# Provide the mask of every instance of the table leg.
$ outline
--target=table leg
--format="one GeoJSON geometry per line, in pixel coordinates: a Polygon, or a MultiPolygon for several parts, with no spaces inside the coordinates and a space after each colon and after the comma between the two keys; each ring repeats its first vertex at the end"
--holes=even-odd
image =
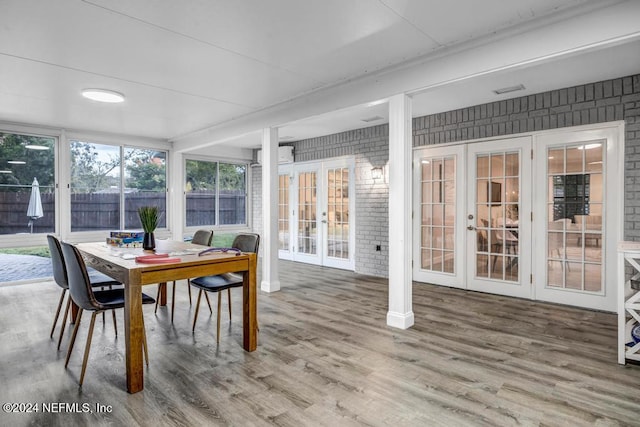
{"type": "Polygon", "coordinates": [[[159,284],[160,288],[159,305],[162,306],[166,306],[167,302],[167,282],[163,282],[159,284]]]}
{"type": "Polygon", "coordinates": [[[257,348],[257,254],[250,254],[249,269],[244,273],[243,286],[243,348],[247,351],[255,351],[257,348]]]}
{"type": "Polygon", "coordinates": [[[134,393],[143,390],[144,386],[143,367],[143,330],[144,326],[142,316],[142,294],[140,285],[125,285],[125,306],[124,310],[125,330],[125,344],[126,380],[127,392],[134,393]]]}

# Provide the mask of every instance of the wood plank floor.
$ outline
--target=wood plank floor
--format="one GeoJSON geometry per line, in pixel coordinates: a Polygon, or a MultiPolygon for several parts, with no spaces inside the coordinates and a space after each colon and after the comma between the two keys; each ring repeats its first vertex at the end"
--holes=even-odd
{"type": "MultiPolygon", "coordinates": [[[[414,284],[415,327],[405,331],[386,327],[387,280],[327,268],[280,262],[282,291],[273,294],[259,293],[259,350],[246,354],[241,347],[242,338],[240,292],[237,288],[233,298],[234,318],[230,323],[224,297],[220,344],[216,346],[214,317],[203,305],[195,334],[190,331],[194,307],[189,306],[185,283],[179,283],[174,325],[169,322],[169,309],[161,308],[155,316],[151,305],[144,307],[151,363],[145,374],[145,391],[134,395],[126,394],[124,379],[124,340],[115,337],[109,315],[105,326],[98,320],[83,389],[77,386],[88,322],[86,318],[68,370],[64,369],[64,351],[56,352],[56,343],[47,337],[60,290],[54,283],[0,287],[0,402],[55,402],[112,405],[112,413],[0,414],[0,426],[40,425],[45,426],[101,425],[152,426],[246,425],[321,426],[391,425],[400,426],[523,425],[527,426],[640,425],[640,366],[616,364],[616,316],[610,314],[420,284],[414,284]]],[[[146,292],[155,296],[155,285],[146,288],[146,292]]],[[[122,312],[118,313],[122,337],[122,312]]]]}

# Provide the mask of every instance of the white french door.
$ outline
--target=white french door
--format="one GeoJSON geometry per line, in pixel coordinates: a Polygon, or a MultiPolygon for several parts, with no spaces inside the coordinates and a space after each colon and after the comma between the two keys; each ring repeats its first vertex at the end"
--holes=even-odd
{"type": "Polygon", "coordinates": [[[464,282],[465,214],[465,192],[462,184],[465,180],[465,146],[453,146],[425,149],[416,152],[414,156],[414,201],[417,201],[414,210],[414,251],[413,274],[414,280],[430,283],[435,283],[453,287],[466,287],[464,282]]]}
{"type": "Polygon", "coordinates": [[[536,166],[535,185],[537,189],[534,208],[534,230],[536,238],[535,255],[537,268],[534,277],[536,299],[600,310],[615,311],[617,286],[616,274],[617,242],[622,239],[622,228],[623,218],[621,210],[623,187],[622,139],[619,125],[606,128],[578,131],[563,130],[538,136],[535,149],[536,166]]]}
{"type": "Polygon", "coordinates": [[[526,136],[423,149],[414,151],[414,232],[413,279],[418,281],[516,297],[527,298],[608,311],[616,311],[616,244],[622,239],[623,125],[615,124],[546,131],[526,136]]]}
{"type": "Polygon", "coordinates": [[[355,263],[355,232],[353,214],[355,205],[354,190],[354,161],[350,158],[330,161],[284,165],[279,168],[279,258],[338,268],[353,270],[355,263]]]}
{"type": "Polygon", "coordinates": [[[467,194],[466,244],[467,250],[467,289],[510,296],[531,298],[531,199],[532,193],[531,178],[531,137],[521,137],[470,144],[467,147],[467,165],[469,173],[466,184],[467,194]]]}

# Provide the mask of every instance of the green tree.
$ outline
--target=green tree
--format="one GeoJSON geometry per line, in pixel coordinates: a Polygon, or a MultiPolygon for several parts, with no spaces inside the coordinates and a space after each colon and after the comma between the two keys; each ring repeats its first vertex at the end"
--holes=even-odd
{"type": "Polygon", "coordinates": [[[109,156],[108,160],[104,161],[99,159],[99,152],[94,144],[78,141],[71,141],[71,185],[75,193],[92,193],[98,191],[107,189],[114,185],[119,186],[118,178],[108,174],[120,167],[120,160],[119,156],[109,156]]]}
{"type": "Polygon", "coordinates": [[[32,184],[34,176],[38,181],[42,192],[53,191],[55,182],[54,153],[55,140],[53,138],[7,133],[0,133],[0,169],[11,173],[0,173],[0,184],[11,185],[7,187],[3,187],[3,191],[23,191],[32,184]],[[26,148],[27,145],[35,145],[49,147],[45,150],[35,150],[26,148]],[[17,161],[24,162],[24,164],[12,164],[8,161],[17,161]]]}
{"type": "Polygon", "coordinates": [[[126,184],[128,188],[134,188],[143,191],[160,191],[164,192],[166,188],[166,168],[165,161],[166,153],[142,149],[127,149],[125,152],[126,158],[126,173],[127,179],[126,184]]]}
{"type": "Polygon", "coordinates": [[[246,186],[246,165],[242,165],[225,163],[219,163],[219,170],[220,190],[232,191],[235,190],[244,191],[246,186]]]}
{"type": "Polygon", "coordinates": [[[190,160],[186,160],[186,184],[189,189],[193,191],[201,191],[205,190],[216,191],[217,163],[213,162],[190,160]]]}

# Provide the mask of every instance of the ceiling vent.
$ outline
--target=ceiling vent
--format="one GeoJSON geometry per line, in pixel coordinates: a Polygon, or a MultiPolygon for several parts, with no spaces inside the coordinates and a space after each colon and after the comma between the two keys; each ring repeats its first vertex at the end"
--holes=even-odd
{"type": "Polygon", "coordinates": [[[384,118],[380,116],[374,116],[372,117],[367,118],[363,119],[360,119],[364,122],[370,123],[371,122],[382,120],[384,120],[384,118]]]}
{"type": "Polygon", "coordinates": [[[526,88],[523,84],[519,84],[519,85],[508,87],[493,90],[493,92],[497,95],[523,90],[526,88]]]}

